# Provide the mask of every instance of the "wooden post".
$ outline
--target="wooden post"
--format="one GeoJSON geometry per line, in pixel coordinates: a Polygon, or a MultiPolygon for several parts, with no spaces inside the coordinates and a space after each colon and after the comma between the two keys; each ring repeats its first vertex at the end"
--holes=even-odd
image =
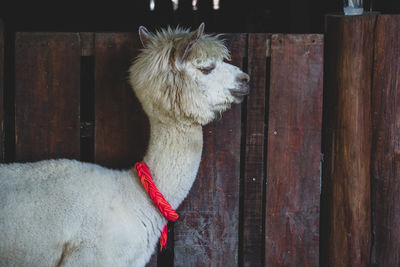
{"type": "Polygon", "coordinates": [[[376,28],[374,63],[374,71],[372,93],[372,117],[373,127],[372,150],[372,194],[373,205],[372,226],[374,237],[372,247],[372,253],[371,266],[400,266],[400,184],[399,180],[400,176],[400,55],[400,15],[383,15],[378,17],[376,28]]]}
{"type": "Polygon", "coordinates": [[[372,13],[359,16],[327,15],[326,20],[326,32],[324,116],[325,121],[323,147],[324,158],[323,173],[324,184],[323,191],[323,220],[324,226],[321,230],[321,266],[369,266],[370,260],[371,232],[370,163],[371,141],[371,79],[373,55],[373,43],[376,14],[372,13]]]}

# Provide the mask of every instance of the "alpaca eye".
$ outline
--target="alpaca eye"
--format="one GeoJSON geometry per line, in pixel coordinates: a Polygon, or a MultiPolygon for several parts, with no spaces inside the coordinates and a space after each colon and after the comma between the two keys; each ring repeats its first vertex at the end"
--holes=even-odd
{"type": "Polygon", "coordinates": [[[206,75],[211,73],[214,68],[215,70],[215,65],[210,65],[212,66],[198,68],[202,73],[206,75]]]}

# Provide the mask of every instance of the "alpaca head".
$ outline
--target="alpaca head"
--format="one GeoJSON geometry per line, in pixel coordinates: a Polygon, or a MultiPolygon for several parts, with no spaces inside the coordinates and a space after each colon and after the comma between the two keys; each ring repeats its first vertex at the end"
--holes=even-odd
{"type": "Polygon", "coordinates": [[[193,32],[179,28],[175,29],[169,28],[153,34],[143,27],[139,27],[139,35],[143,45],[143,49],[130,68],[130,82],[147,115],[152,119],[156,119],[166,122],[179,122],[204,125],[211,121],[218,115],[230,107],[231,103],[240,103],[249,90],[248,83],[250,77],[237,67],[223,61],[230,59],[229,52],[219,37],[204,34],[204,23],[199,28],[193,32]]]}

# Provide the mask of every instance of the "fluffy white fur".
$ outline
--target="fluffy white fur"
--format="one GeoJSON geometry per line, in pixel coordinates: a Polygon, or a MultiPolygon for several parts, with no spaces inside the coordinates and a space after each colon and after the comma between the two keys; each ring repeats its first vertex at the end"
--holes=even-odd
{"type": "MultiPolygon", "coordinates": [[[[134,170],[110,170],[94,164],[62,159],[20,164],[16,163],[0,165],[0,266],[145,266],[153,252],[166,221],[155,207],[140,183],[134,170]]],[[[148,164],[156,185],[173,207],[177,208],[187,194],[196,176],[202,152],[202,126],[212,120],[234,102],[239,103],[248,91],[248,76],[235,67],[222,61],[229,58],[229,53],[218,37],[203,34],[204,23],[195,32],[179,29],[168,29],[152,35],[143,26],[138,31],[144,46],[143,50],[130,68],[130,81],[134,90],[150,120],[151,130],[149,146],[144,161],[148,164]]]]}

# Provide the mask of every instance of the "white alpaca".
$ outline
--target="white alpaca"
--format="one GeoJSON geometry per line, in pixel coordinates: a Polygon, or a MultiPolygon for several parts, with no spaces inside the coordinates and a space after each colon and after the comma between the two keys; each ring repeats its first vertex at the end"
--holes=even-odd
{"type": "MultiPolygon", "coordinates": [[[[17,163],[0,165],[0,266],[145,266],[154,250],[166,221],[152,202],[140,183],[135,170],[112,170],[93,164],[64,159],[21,164],[17,163]]],[[[130,82],[150,121],[151,129],[149,146],[144,160],[149,167],[156,185],[173,208],[177,208],[186,196],[196,177],[202,152],[202,126],[210,122],[233,103],[240,103],[248,90],[249,77],[238,68],[222,61],[229,58],[229,53],[218,37],[203,34],[204,23],[193,33],[180,29],[167,29],[152,35],[142,26],[138,30],[144,49],[130,68],[130,82]]]]}

